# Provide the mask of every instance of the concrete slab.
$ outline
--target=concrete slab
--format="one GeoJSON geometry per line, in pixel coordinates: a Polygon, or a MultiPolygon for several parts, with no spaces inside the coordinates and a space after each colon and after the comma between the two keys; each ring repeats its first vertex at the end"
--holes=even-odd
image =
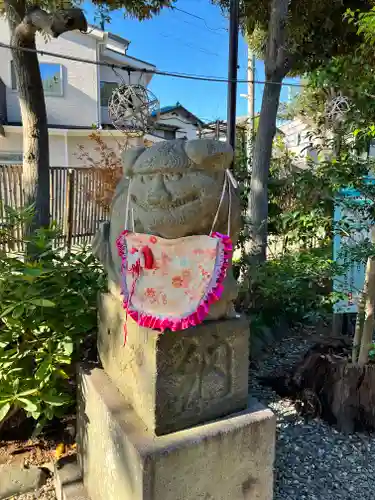
{"type": "Polygon", "coordinates": [[[127,340],[125,346],[123,328],[125,320],[125,313],[119,297],[109,293],[101,295],[99,303],[99,321],[98,348],[103,367],[125,398],[151,431],[161,435],[187,428],[246,408],[248,395],[249,327],[248,321],[243,318],[206,322],[196,327],[181,332],[167,332],[161,335],[153,330],[140,327],[128,317],[127,330],[127,340]]]}
{"type": "Polygon", "coordinates": [[[75,456],[70,456],[62,459],[55,463],[54,470],[55,489],[57,500],[90,500],[87,494],[87,492],[83,484],[82,473],[78,464],[75,456]]]}
{"type": "Polygon", "coordinates": [[[0,499],[6,499],[16,495],[38,490],[47,480],[47,475],[40,467],[20,468],[20,466],[8,465],[2,465],[0,468],[0,499]]]}
{"type": "Polygon", "coordinates": [[[78,438],[80,462],[83,471],[84,483],[92,500],[273,500],[273,469],[275,438],[275,418],[272,412],[252,399],[245,411],[193,428],[158,437],[151,433],[128,404],[103,370],[97,368],[90,371],[81,370],[78,418],[78,438]]]}

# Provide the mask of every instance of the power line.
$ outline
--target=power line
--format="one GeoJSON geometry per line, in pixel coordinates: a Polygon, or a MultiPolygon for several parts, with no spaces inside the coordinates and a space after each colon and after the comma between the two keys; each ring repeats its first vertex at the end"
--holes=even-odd
{"type": "Polygon", "coordinates": [[[224,37],[225,35],[226,34],[217,31],[217,29],[208,29],[207,27],[205,28],[195,23],[190,22],[182,19],[179,19],[179,22],[182,22],[191,26],[195,27],[195,28],[205,32],[207,36],[207,29],[214,35],[221,37],[224,37]]]}
{"type": "Polygon", "coordinates": [[[221,57],[220,56],[219,54],[203,48],[203,47],[196,46],[190,43],[186,42],[182,39],[174,36],[167,33],[159,33],[159,35],[165,38],[169,38],[176,41],[176,42],[186,46],[190,48],[192,48],[203,53],[217,57],[221,57]]]}
{"type": "Polygon", "coordinates": [[[211,31],[218,31],[222,30],[228,32],[228,29],[223,27],[215,28],[210,27],[207,23],[205,19],[202,17],[184,10],[177,7],[172,7],[172,10],[178,11],[185,14],[189,16],[200,20],[203,21],[207,29],[208,29],[211,31]]]}
{"type": "Polygon", "coordinates": [[[244,83],[267,84],[304,88],[306,85],[299,83],[289,83],[255,80],[250,80],[243,79],[231,80],[224,77],[208,76],[178,72],[160,71],[162,70],[142,68],[137,69],[131,66],[115,64],[99,61],[95,61],[66,55],[38,49],[34,49],[23,47],[18,47],[8,44],[0,43],[0,48],[3,48],[38,54],[42,56],[50,56],[55,58],[67,60],[99,66],[106,67],[113,69],[115,68],[129,73],[134,72],[140,72],[144,74],[151,74],[176,78],[191,80],[211,82],[222,83],[227,83],[235,81],[238,83],[244,83]]]}

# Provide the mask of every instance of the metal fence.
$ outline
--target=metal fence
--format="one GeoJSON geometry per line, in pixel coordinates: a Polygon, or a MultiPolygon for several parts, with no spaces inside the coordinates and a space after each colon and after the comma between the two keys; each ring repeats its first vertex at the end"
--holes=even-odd
{"type": "MultiPolygon", "coordinates": [[[[62,232],[62,242],[68,247],[90,242],[100,223],[108,218],[106,210],[95,201],[95,193],[100,191],[103,180],[100,170],[82,167],[69,168],[65,167],[50,167],[50,206],[51,220],[57,223],[62,232]]],[[[5,205],[17,209],[23,207],[22,165],[0,165],[0,223],[4,224],[8,221],[5,211],[5,205]]],[[[23,251],[22,232],[19,227],[14,233],[15,250],[23,251]]]]}

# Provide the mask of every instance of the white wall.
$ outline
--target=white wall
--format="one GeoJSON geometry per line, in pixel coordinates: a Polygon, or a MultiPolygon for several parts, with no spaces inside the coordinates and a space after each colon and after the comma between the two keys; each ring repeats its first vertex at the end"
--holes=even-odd
{"type": "Polygon", "coordinates": [[[308,137],[310,130],[307,124],[297,118],[289,122],[280,126],[280,130],[285,134],[284,138],[284,142],[288,150],[297,156],[300,164],[302,167],[306,163],[309,158],[317,160],[317,152],[312,148],[310,148],[310,140],[308,137]]]}
{"type": "MultiPolygon", "coordinates": [[[[21,127],[6,127],[6,137],[0,137],[0,153],[9,153],[13,152],[22,154],[23,150],[23,139],[21,127]],[[11,129],[15,129],[12,132],[11,129]]],[[[50,166],[66,166],[66,157],[65,138],[62,134],[56,136],[55,131],[50,130],[49,137],[50,161],[50,166]]]]}
{"type": "MultiPolygon", "coordinates": [[[[92,158],[99,161],[100,157],[96,149],[96,144],[93,140],[89,138],[91,131],[64,130],[50,129],[49,134],[50,162],[50,166],[68,167],[89,166],[85,162],[77,158],[79,151],[79,145],[82,145],[92,158]]],[[[0,153],[18,153],[22,154],[22,131],[21,127],[6,126],[6,138],[0,137],[0,153]]],[[[134,147],[142,144],[142,139],[136,138],[131,138],[127,140],[123,135],[115,131],[111,133],[104,131],[100,135],[106,144],[117,153],[120,154],[121,149],[134,147]]]]}
{"type": "MultiPolygon", "coordinates": [[[[79,145],[83,146],[86,152],[88,152],[94,160],[99,160],[100,156],[95,150],[96,144],[87,136],[76,136],[68,136],[68,151],[69,165],[70,167],[79,166],[86,166],[88,164],[77,158],[77,153],[79,153],[79,145]]],[[[126,141],[122,138],[116,138],[109,136],[103,138],[103,139],[109,148],[113,149],[116,153],[120,154],[120,148],[125,146],[126,141]]]]}
{"type": "MultiPolygon", "coordinates": [[[[45,96],[49,124],[65,126],[85,126],[89,127],[98,121],[98,114],[97,101],[98,89],[97,66],[76,62],[52,57],[52,56],[39,56],[39,61],[61,64],[63,77],[63,97],[45,96]]],[[[91,60],[96,60],[96,40],[89,36],[79,33],[67,33],[56,39],[50,39],[46,44],[42,36],[37,36],[37,47],[42,50],[79,57],[91,60]]],[[[10,49],[0,48],[0,76],[7,87],[7,103],[8,121],[20,123],[21,119],[17,91],[12,91],[10,63],[12,59],[10,49]]],[[[8,24],[4,19],[0,17],[0,41],[9,44],[10,40],[8,24]]]]}
{"type": "Polygon", "coordinates": [[[189,139],[197,139],[198,126],[191,124],[193,123],[188,123],[188,119],[185,117],[174,116],[171,111],[171,113],[163,113],[160,117],[159,123],[178,127],[181,129],[177,133],[176,138],[181,138],[185,136],[189,139]]]}
{"type": "Polygon", "coordinates": [[[0,151],[8,153],[9,152],[21,153],[23,152],[22,147],[22,133],[12,133],[6,132],[6,136],[4,137],[0,137],[0,151]]]}
{"type": "Polygon", "coordinates": [[[67,166],[66,157],[67,159],[66,150],[66,141],[65,136],[57,135],[49,135],[50,155],[50,166],[67,166]]]}

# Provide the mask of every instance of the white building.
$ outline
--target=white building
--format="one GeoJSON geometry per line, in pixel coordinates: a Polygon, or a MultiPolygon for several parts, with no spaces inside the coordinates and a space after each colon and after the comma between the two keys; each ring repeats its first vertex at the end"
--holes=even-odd
{"type": "Polygon", "coordinates": [[[316,162],[318,161],[318,145],[313,143],[317,141],[311,137],[311,127],[306,123],[297,117],[290,121],[286,121],[279,126],[280,131],[283,133],[283,141],[288,151],[289,151],[295,155],[298,166],[303,167],[307,166],[309,160],[316,162]]]}
{"type": "MultiPolygon", "coordinates": [[[[46,42],[42,36],[37,35],[37,48],[55,54],[60,54],[84,59],[92,62],[92,64],[68,60],[50,55],[38,55],[39,59],[47,110],[50,144],[50,166],[79,166],[83,162],[77,158],[78,145],[83,145],[88,152],[92,151],[93,143],[88,137],[95,127],[101,129],[101,135],[110,147],[117,148],[119,144],[125,144],[126,140],[123,134],[112,127],[108,115],[108,100],[113,90],[119,83],[128,82],[147,86],[153,75],[141,70],[154,70],[156,66],[132,57],[128,53],[129,41],[120,37],[90,26],[87,34],[76,32],[67,33],[56,39],[50,39],[46,42]],[[93,64],[98,62],[104,62],[133,68],[135,71],[129,72],[93,64]]],[[[0,126],[0,164],[22,162],[22,128],[20,108],[10,49],[0,47],[0,126]]],[[[199,120],[181,109],[167,113],[162,112],[159,131],[163,131],[147,138],[154,142],[160,140],[178,137],[195,137],[193,122],[198,124],[199,120]]],[[[0,17],[0,43],[10,44],[10,34],[7,21],[0,17]]],[[[137,139],[131,139],[127,145],[134,144],[137,139]]]]}
{"type": "Polygon", "coordinates": [[[178,102],[174,105],[162,107],[159,112],[158,120],[155,127],[154,134],[167,140],[184,138],[187,139],[196,139],[199,134],[199,130],[203,127],[203,122],[196,116],[189,111],[181,104],[178,102]]]}

